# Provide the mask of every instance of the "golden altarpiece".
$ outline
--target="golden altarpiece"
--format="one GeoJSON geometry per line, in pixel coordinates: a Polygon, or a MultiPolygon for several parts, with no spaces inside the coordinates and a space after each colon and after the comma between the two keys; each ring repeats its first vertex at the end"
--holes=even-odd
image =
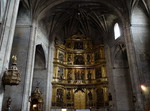
{"type": "Polygon", "coordinates": [[[103,44],[99,45],[94,45],[89,38],[84,36],[85,35],[78,34],[74,35],[66,40],[65,44],[63,44],[55,43],[54,67],[54,71],[52,85],[53,89],[52,94],[52,108],[57,108],[78,109],[84,109],[97,108],[101,108],[107,106],[108,106],[108,84],[106,70],[106,62],[104,52],[104,48],[103,44]]]}

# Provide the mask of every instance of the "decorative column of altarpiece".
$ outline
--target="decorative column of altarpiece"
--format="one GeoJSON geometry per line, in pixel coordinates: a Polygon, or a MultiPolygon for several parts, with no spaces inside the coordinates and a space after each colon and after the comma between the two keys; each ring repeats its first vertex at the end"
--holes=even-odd
{"type": "Polygon", "coordinates": [[[106,70],[106,63],[103,44],[99,45],[94,45],[89,38],[84,36],[85,35],[76,34],[78,35],[73,35],[73,36],[66,39],[65,44],[60,44],[56,42],[55,46],[54,63],[53,61],[54,67],[54,71],[52,84],[53,88],[52,93],[52,108],[61,108],[80,109],[99,108],[108,106],[108,84],[106,70]]]}

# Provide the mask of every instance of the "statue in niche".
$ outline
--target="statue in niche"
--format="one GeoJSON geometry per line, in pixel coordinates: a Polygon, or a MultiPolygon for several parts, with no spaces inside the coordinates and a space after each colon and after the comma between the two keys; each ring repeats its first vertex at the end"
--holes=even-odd
{"type": "Polygon", "coordinates": [[[83,80],[84,80],[85,75],[83,71],[82,71],[80,75],[82,76],[80,77],[82,81],[83,80]]]}
{"type": "Polygon", "coordinates": [[[97,106],[100,106],[102,102],[103,104],[104,100],[103,89],[98,89],[97,91],[96,89],[97,99],[97,106]]]}
{"type": "Polygon", "coordinates": [[[59,59],[62,63],[64,61],[64,57],[63,53],[60,52],[59,55],[59,59]]]}
{"type": "Polygon", "coordinates": [[[87,76],[88,80],[91,80],[91,75],[92,75],[90,71],[89,70],[87,76]]]}
{"type": "Polygon", "coordinates": [[[71,94],[69,90],[67,94],[67,99],[70,100],[71,98],[71,94]]]}
{"type": "Polygon", "coordinates": [[[102,76],[101,69],[96,69],[96,78],[101,78],[102,76]]]}
{"type": "Polygon", "coordinates": [[[83,49],[83,42],[79,41],[80,42],[75,42],[74,45],[74,49],[83,49]]]}
{"type": "Polygon", "coordinates": [[[84,63],[84,57],[81,55],[76,55],[74,58],[75,62],[74,60],[74,64],[81,65],[85,64],[84,63]]]}
{"type": "Polygon", "coordinates": [[[61,89],[57,89],[57,93],[56,98],[58,99],[56,99],[58,104],[61,105],[63,101],[63,90],[61,89]]]}
{"type": "Polygon", "coordinates": [[[91,59],[90,55],[88,53],[87,58],[87,62],[90,63],[91,59]]]}
{"type": "Polygon", "coordinates": [[[71,48],[71,43],[67,43],[67,48],[71,48]]]}
{"type": "Polygon", "coordinates": [[[79,75],[80,77],[80,72],[79,71],[75,71],[75,80],[79,80],[80,79],[79,75]]]}
{"type": "Polygon", "coordinates": [[[85,75],[84,72],[85,71],[75,71],[75,80],[84,80],[85,75]]]}
{"type": "Polygon", "coordinates": [[[88,94],[88,99],[91,100],[92,100],[92,92],[90,90],[88,94]]]}
{"type": "Polygon", "coordinates": [[[71,61],[71,55],[69,54],[67,60],[69,64],[71,61]]]}
{"type": "Polygon", "coordinates": [[[59,79],[62,80],[63,78],[63,68],[61,67],[59,67],[58,72],[59,79]]]}
{"type": "Polygon", "coordinates": [[[72,80],[71,74],[72,72],[70,69],[68,72],[68,80],[72,80]]]}

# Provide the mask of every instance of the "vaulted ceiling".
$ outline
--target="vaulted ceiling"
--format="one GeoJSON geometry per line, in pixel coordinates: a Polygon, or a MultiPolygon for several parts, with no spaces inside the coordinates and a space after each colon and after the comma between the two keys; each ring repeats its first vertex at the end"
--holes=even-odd
{"type": "Polygon", "coordinates": [[[120,21],[122,16],[123,17],[124,17],[128,20],[130,20],[130,16],[133,8],[140,2],[141,2],[144,7],[145,11],[149,16],[150,14],[150,1],[148,0],[23,0],[25,5],[31,10],[33,18],[37,18],[40,26],[44,26],[47,31],[48,34],[49,32],[49,35],[53,35],[54,33],[58,35],[58,33],[62,36],[67,37],[76,33],[79,32],[91,37],[96,41],[102,41],[102,37],[97,37],[100,36],[107,36],[109,29],[114,23],[114,21],[120,21]]]}

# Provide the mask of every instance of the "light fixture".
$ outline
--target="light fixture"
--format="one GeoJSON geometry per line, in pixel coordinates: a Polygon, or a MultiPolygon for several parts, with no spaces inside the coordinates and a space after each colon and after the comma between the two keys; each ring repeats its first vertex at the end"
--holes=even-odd
{"type": "Polygon", "coordinates": [[[36,108],[37,106],[37,104],[33,104],[33,108],[36,108]]]}
{"type": "Polygon", "coordinates": [[[149,91],[148,90],[148,88],[143,84],[140,85],[142,91],[145,92],[149,91]]]}
{"type": "Polygon", "coordinates": [[[67,109],[62,109],[62,111],[67,111],[67,109]]]}
{"type": "Polygon", "coordinates": [[[31,97],[29,98],[30,104],[31,102],[30,111],[43,111],[43,103],[44,103],[42,94],[38,87],[36,87],[36,89],[31,93],[31,97]]]}

